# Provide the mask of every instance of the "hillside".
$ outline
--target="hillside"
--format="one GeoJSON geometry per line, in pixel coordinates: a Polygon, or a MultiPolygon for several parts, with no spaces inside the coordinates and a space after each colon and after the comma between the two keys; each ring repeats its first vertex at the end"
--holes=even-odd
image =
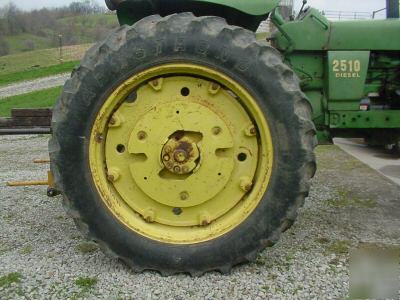
{"type": "Polygon", "coordinates": [[[65,46],[72,45],[93,43],[100,40],[104,39],[114,28],[118,27],[118,21],[116,15],[112,14],[101,14],[97,15],[76,16],[63,18],[56,20],[54,26],[44,27],[36,34],[30,33],[22,33],[2,36],[9,46],[9,54],[15,54],[28,51],[52,48],[58,47],[60,43],[59,35],[62,34],[62,44],[65,46]]]}

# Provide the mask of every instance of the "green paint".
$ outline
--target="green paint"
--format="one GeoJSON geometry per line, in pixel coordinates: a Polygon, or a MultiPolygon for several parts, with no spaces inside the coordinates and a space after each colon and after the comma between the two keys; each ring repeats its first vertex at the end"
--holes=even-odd
{"type": "Polygon", "coordinates": [[[271,19],[278,30],[273,34],[268,36],[273,47],[281,51],[287,64],[294,70],[300,79],[302,89],[308,98],[313,108],[313,120],[316,126],[320,143],[329,143],[334,136],[358,137],[368,133],[370,129],[383,129],[390,140],[399,136],[400,122],[400,41],[398,37],[400,30],[400,19],[331,22],[316,8],[308,8],[295,20],[287,21],[282,18],[277,10],[278,0],[256,0],[252,1],[232,0],[170,0],[167,6],[160,0],[123,0],[118,7],[118,14],[121,24],[132,24],[143,17],[156,13],[163,15],[190,10],[197,15],[215,15],[225,17],[229,23],[254,30],[262,19],[271,13],[271,19]],[[368,98],[374,106],[368,111],[360,111],[360,102],[368,98]]]}
{"type": "Polygon", "coordinates": [[[328,98],[331,100],[358,100],[358,101],[364,97],[364,88],[368,70],[370,53],[369,51],[328,51],[328,58],[327,70],[328,76],[328,98]]]}
{"type": "Polygon", "coordinates": [[[371,129],[378,128],[385,129],[391,129],[400,128],[400,110],[376,110],[372,111],[334,111],[330,112],[330,128],[335,129],[345,129],[349,128],[356,129],[364,129],[362,128],[371,129]]]}
{"type": "Polygon", "coordinates": [[[233,8],[248,14],[257,16],[264,15],[268,13],[276,7],[277,7],[280,1],[278,0],[254,0],[250,1],[236,0],[194,0],[194,2],[204,2],[212,4],[217,4],[233,8]]]}

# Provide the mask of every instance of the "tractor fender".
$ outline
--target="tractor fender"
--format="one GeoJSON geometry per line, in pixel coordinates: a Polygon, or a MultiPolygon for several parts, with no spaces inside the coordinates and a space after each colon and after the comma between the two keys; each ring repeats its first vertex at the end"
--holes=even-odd
{"type": "Polygon", "coordinates": [[[224,18],[232,25],[240,26],[252,30],[256,30],[261,22],[266,19],[271,11],[279,5],[279,0],[254,0],[250,1],[234,0],[105,0],[107,7],[111,10],[116,10],[120,24],[132,25],[141,19],[150,15],[157,14],[164,16],[175,13],[190,12],[198,16],[212,15],[224,18]]]}

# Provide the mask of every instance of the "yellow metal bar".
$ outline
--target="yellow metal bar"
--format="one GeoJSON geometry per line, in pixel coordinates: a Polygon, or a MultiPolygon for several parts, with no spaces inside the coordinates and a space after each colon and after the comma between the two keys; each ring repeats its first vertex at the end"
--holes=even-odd
{"type": "Polygon", "coordinates": [[[33,161],[33,162],[38,164],[45,163],[50,163],[50,159],[36,159],[34,160],[33,161]]]}
{"type": "Polygon", "coordinates": [[[7,182],[7,186],[11,187],[26,186],[43,186],[48,185],[48,181],[47,180],[45,181],[21,181],[11,182],[7,182]]]}

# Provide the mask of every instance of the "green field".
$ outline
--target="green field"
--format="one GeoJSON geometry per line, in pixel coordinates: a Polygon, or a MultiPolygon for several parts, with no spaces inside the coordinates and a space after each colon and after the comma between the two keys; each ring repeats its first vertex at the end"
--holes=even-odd
{"type": "Polygon", "coordinates": [[[11,116],[11,108],[43,108],[52,107],[60,94],[63,87],[58,87],[49,89],[25,94],[11,97],[3,99],[0,99],[0,117],[7,117],[11,116]]]}
{"type": "MultiPolygon", "coordinates": [[[[4,56],[0,57],[0,76],[13,73],[30,71],[35,69],[52,66],[60,64],[59,48],[54,48],[50,49],[39,50],[27,52],[4,56]]],[[[81,45],[69,46],[63,48],[63,62],[75,61],[80,60],[91,44],[83,44],[81,45]]]]}
{"type": "Polygon", "coordinates": [[[75,66],[79,64],[79,61],[73,61],[46,67],[32,68],[34,69],[13,73],[0,75],[0,86],[2,86],[22,81],[35,79],[58,74],[67,73],[71,72],[75,66]]]}

